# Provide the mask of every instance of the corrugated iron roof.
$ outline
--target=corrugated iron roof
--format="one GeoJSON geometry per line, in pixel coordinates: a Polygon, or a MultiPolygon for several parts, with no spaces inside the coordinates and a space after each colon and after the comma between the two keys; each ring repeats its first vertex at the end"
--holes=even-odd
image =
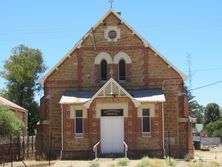
{"type": "Polygon", "coordinates": [[[16,109],[20,111],[26,112],[27,110],[24,108],[6,99],[0,96],[0,105],[5,105],[12,109],[15,109],[16,111],[16,109]]]}
{"type": "Polygon", "coordinates": [[[130,90],[129,92],[137,101],[144,102],[165,102],[165,97],[163,91],[160,89],[147,89],[145,90],[130,90]]]}

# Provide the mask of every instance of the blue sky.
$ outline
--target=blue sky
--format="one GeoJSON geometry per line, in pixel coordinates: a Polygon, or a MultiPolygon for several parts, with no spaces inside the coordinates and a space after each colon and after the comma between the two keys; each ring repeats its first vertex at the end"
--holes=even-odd
{"type": "MultiPolygon", "coordinates": [[[[119,0],[115,0],[113,6],[114,10],[121,11],[124,19],[169,60],[183,72],[188,74],[188,65],[187,54],[191,57],[192,89],[222,80],[222,0],[188,0],[184,1],[172,0],[165,1],[161,0],[139,0],[135,1],[119,0]]],[[[40,49],[43,53],[46,64],[50,68],[58,62],[74,45],[109,9],[110,5],[108,0],[83,0],[79,1],[69,0],[40,0],[36,1],[24,0],[0,0],[0,70],[3,70],[4,61],[8,59],[11,54],[11,49],[20,44],[24,44],[30,47],[40,49]]],[[[222,82],[212,86],[192,91],[199,103],[205,105],[211,102],[215,102],[222,106],[222,82]]],[[[0,77],[0,88],[4,87],[5,81],[0,77]]]]}

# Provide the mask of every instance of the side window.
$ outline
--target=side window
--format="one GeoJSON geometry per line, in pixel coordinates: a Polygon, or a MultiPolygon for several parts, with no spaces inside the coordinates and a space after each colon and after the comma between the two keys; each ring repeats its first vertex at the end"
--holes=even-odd
{"type": "Polygon", "coordinates": [[[126,64],[124,60],[122,58],[119,62],[119,80],[121,81],[125,81],[126,79],[126,64]]]}
{"type": "Polygon", "coordinates": [[[143,109],[142,112],[142,132],[145,133],[150,133],[151,131],[151,123],[150,110],[148,109],[143,109]]]}
{"type": "Polygon", "coordinates": [[[107,79],[107,64],[106,60],[102,60],[100,66],[100,71],[101,81],[106,81],[107,79]]]}
{"type": "Polygon", "coordinates": [[[80,137],[83,133],[83,114],[82,110],[76,110],[75,113],[75,133],[77,136],[80,135],[80,137]]]}

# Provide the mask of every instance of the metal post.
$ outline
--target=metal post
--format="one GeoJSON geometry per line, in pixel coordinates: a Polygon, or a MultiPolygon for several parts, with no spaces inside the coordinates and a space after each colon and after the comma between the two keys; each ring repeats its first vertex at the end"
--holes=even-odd
{"type": "Polygon", "coordinates": [[[50,167],[50,162],[51,164],[50,160],[51,162],[51,145],[52,141],[51,143],[52,137],[52,130],[50,134],[49,145],[49,167],[50,167]]]}
{"type": "Polygon", "coordinates": [[[169,162],[171,162],[171,155],[170,142],[170,132],[168,130],[168,150],[169,162]]]}

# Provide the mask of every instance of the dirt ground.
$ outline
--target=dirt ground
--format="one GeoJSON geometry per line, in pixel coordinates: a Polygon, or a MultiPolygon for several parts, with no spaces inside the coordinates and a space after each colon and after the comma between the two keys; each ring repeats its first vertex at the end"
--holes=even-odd
{"type": "MultiPolygon", "coordinates": [[[[222,145],[221,147],[212,149],[208,151],[200,151],[196,150],[195,153],[194,159],[190,160],[190,162],[185,161],[184,159],[180,160],[175,160],[175,166],[178,167],[183,167],[190,166],[190,164],[196,164],[199,162],[207,163],[212,161],[217,162],[218,165],[222,167],[222,145]]],[[[102,158],[95,161],[97,162],[91,161],[75,161],[77,160],[71,161],[59,161],[61,160],[52,161],[50,166],[52,167],[88,167],[96,165],[91,163],[97,163],[101,167],[117,167],[118,165],[117,166],[118,162],[122,159],[117,158],[117,159],[106,158],[102,158]]],[[[27,167],[48,167],[50,162],[46,161],[36,161],[32,160],[34,161],[24,161],[27,167]]],[[[131,167],[136,167],[137,165],[141,160],[129,160],[128,166],[131,167]]],[[[13,167],[24,167],[24,164],[21,162],[13,162],[13,167]]],[[[9,163],[5,164],[5,167],[10,167],[11,165],[12,164],[9,163]]],[[[0,167],[4,166],[0,163],[0,167]]],[[[212,167],[214,166],[210,165],[208,165],[212,167]]],[[[161,161],[165,161],[163,160],[158,160],[161,161]]]]}

